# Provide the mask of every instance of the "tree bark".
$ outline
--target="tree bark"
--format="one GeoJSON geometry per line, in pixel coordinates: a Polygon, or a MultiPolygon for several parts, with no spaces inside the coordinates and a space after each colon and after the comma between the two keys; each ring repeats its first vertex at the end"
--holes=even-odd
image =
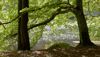
{"type": "Polygon", "coordinates": [[[80,42],[79,46],[93,46],[95,45],[91,42],[88,31],[88,27],[86,21],[83,11],[82,0],[76,0],[77,7],[74,9],[74,13],[77,19],[77,21],[79,29],[80,38],[80,42]]]}
{"type": "Polygon", "coordinates": [[[22,17],[18,19],[18,50],[30,50],[30,46],[29,39],[28,30],[27,26],[28,22],[28,13],[20,14],[20,12],[19,11],[23,9],[24,8],[29,7],[29,1],[27,0],[18,0],[18,15],[19,13],[21,16],[22,17]]]}

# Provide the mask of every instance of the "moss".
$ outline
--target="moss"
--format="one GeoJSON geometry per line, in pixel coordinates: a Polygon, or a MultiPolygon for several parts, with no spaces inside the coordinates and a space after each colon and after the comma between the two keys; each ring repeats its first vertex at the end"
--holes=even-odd
{"type": "Polygon", "coordinates": [[[56,43],[54,44],[47,49],[51,49],[60,48],[66,48],[73,47],[66,43],[56,43]]]}

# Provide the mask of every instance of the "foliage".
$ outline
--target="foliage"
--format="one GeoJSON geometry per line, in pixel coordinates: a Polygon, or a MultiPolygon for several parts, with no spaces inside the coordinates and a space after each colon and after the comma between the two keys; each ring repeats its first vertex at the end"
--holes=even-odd
{"type": "MultiPolygon", "coordinates": [[[[29,21],[28,26],[36,24],[48,19],[48,17],[49,19],[54,11],[55,13],[55,10],[61,6],[65,6],[68,1],[69,0],[29,0],[30,2],[30,6],[29,8],[25,8],[20,11],[21,12],[29,12],[29,21]]],[[[91,39],[92,40],[100,40],[99,37],[100,39],[100,22],[99,24],[100,20],[100,0],[84,0],[83,3],[85,17],[87,18],[88,28],[89,26],[89,31],[91,39]]],[[[0,24],[0,50],[9,50],[13,49],[13,50],[17,48],[14,48],[18,46],[16,46],[17,44],[17,33],[16,35],[18,28],[17,30],[18,26],[17,21],[16,19],[14,22],[7,24],[5,24],[3,25],[7,28],[5,30],[0,24]]],[[[56,16],[54,20],[47,24],[47,26],[50,26],[50,30],[49,34],[51,32],[56,34],[57,33],[59,34],[63,32],[62,30],[61,30],[57,32],[56,30],[60,28],[61,26],[65,26],[62,28],[69,28],[67,29],[74,33],[77,33],[76,37],[77,35],[78,37],[78,29],[76,20],[75,16],[71,13],[67,13],[65,14],[60,14],[56,16]]],[[[17,0],[0,0],[0,22],[4,23],[9,21],[13,19],[13,18],[17,16],[17,2],[18,4],[17,0]]],[[[30,39],[31,43],[31,47],[32,47],[37,43],[40,38],[42,38],[42,35],[44,32],[45,31],[49,31],[45,29],[45,25],[43,26],[37,27],[33,29],[29,30],[30,39]]],[[[71,0],[68,2],[75,6],[75,0],[71,0]]],[[[47,33],[49,32],[46,32],[47,33]]]]}
{"type": "Polygon", "coordinates": [[[54,44],[47,49],[51,49],[62,48],[67,48],[71,47],[69,44],[65,43],[56,43],[54,44]]]}

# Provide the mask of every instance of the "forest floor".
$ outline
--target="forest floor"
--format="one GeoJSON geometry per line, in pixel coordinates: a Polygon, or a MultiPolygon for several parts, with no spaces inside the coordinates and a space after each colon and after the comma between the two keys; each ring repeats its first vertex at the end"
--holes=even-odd
{"type": "Polygon", "coordinates": [[[14,51],[4,52],[0,52],[0,57],[100,57],[100,47],[90,48],[85,48],[81,47],[83,48],[76,47],[78,48],[73,47],[71,48],[59,48],[47,50],[40,50],[32,51],[34,50],[28,51],[14,51]]]}

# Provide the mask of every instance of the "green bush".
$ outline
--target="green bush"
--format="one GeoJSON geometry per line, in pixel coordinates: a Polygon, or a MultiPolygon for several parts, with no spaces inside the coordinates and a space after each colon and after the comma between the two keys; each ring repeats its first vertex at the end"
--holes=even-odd
{"type": "Polygon", "coordinates": [[[66,43],[56,43],[52,45],[47,49],[51,49],[62,48],[66,48],[73,47],[66,43]]]}

